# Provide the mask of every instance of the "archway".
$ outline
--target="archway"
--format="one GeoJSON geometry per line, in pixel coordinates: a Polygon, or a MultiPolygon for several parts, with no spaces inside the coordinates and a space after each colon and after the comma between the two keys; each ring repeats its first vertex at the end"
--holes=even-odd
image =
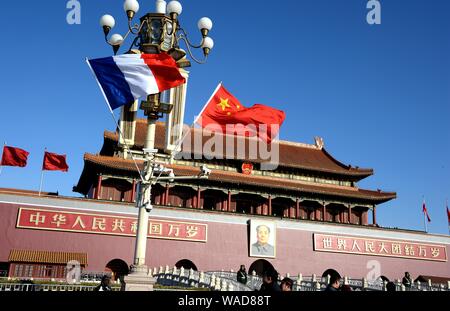
{"type": "Polygon", "coordinates": [[[264,271],[269,270],[275,269],[271,263],[266,260],[262,259],[258,259],[251,264],[249,270],[248,268],[249,274],[252,274],[254,270],[258,276],[262,277],[264,271]]]}
{"type": "Polygon", "coordinates": [[[181,259],[183,260],[179,260],[175,265],[177,269],[181,268],[182,267],[186,270],[194,269],[192,270],[197,271],[198,271],[196,265],[191,261],[187,259],[181,259]]]}
{"type": "Polygon", "coordinates": [[[322,277],[322,278],[326,278],[329,274],[331,276],[334,275],[339,275],[337,276],[341,277],[339,273],[335,270],[330,268],[323,272],[322,277]]]}
{"type": "Polygon", "coordinates": [[[126,262],[120,259],[114,259],[110,261],[109,261],[105,267],[105,270],[112,273],[112,276],[113,280],[117,280],[122,278],[123,276],[128,275],[129,271],[129,268],[126,262]]]}

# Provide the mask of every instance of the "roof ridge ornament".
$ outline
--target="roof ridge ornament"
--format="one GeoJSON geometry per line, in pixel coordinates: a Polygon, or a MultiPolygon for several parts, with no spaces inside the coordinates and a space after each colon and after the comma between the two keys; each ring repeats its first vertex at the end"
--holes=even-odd
{"type": "Polygon", "coordinates": [[[324,142],[322,137],[317,136],[315,137],[314,138],[315,142],[315,146],[319,149],[320,149],[320,150],[324,148],[324,142]]]}

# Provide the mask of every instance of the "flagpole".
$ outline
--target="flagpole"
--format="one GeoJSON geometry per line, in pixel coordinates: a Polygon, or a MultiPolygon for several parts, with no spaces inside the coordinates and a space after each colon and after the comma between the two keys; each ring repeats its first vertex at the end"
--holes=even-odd
{"type": "MultiPolygon", "coordinates": [[[[209,103],[215,95],[219,89],[222,85],[222,81],[220,81],[218,85],[208,100],[204,105],[200,112],[195,118],[193,122],[189,128],[190,129],[194,126],[206,108],[209,103]]],[[[190,130],[186,132],[181,139],[179,139],[174,149],[174,157],[180,152],[178,151],[177,151],[181,144],[190,132],[190,130]]]]}
{"type": "Polygon", "coordinates": [[[424,220],[425,232],[428,232],[427,223],[427,218],[425,212],[424,213],[424,220]]]}
{"type": "Polygon", "coordinates": [[[215,95],[219,89],[222,85],[222,81],[220,81],[218,85],[208,100],[205,104],[200,112],[194,120],[193,124],[195,125],[195,124],[198,120],[206,108],[209,103],[215,95]]]}
{"type": "Polygon", "coordinates": [[[426,213],[424,209],[424,205],[426,209],[424,194],[422,197],[423,197],[422,207],[422,211],[424,218],[424,226],[425,232],[428,232],[427,225],[427,220],[426,213]]]}
{"type": "MultiPolygon", "coordinates": [[[[40,184],[39,191],[39,196],[41,195],[43,183],[44,171],[44,165],[42,165],[41,172],[40,184]]],[[[45,159],[45,153],[47,150],[47,149],[45,146],[44,153],[44,161],[45,159]]]]}
{"type": "Polygon", "coordinates": [[[119,134],[121,137],[126,147],[126,151],[128,151],[134,163],[136,169],[139,175],[142,182],[144,182],[144,177],[143,177],[135,158],[134,157],[129,146],[128,145],[124,137],[123,132],[120,126],[120,124],[117,120],[114,114],[114,112],[104,91],[98,79],[96,74],[91,65],[88,59],[89,58],[86,58],[86,62],[95,78],[96,81],[102,93],[107,105],[109,109],[115,124],[117,126],[119,134]]]}

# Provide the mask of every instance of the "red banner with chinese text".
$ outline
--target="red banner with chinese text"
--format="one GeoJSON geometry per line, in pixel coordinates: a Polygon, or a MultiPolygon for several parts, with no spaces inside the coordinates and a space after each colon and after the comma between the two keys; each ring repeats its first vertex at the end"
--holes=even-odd
{"type": "MultiPolygon", "coordinates": [[[[17,228],[36,229],[42,230],[74,232],[96,234],[103,234],[123,236],[136,236],[137,228],[137,218],[87,213],[69,212],[54,210],[24,208],[20,208],[17,220],[17,228]]],[[[207,224],[173,221],[168,221],[150,218],[148,238],[169,239],[199,242],[207,242],[207,224]]]]}
{"type": "Polygon", "coordinates": [[[320,234],[314,233],[314,251],[342,253],[363,255],[380,256],[404,258],[435,261],[447,261],[446,245],[418,243],[416,242],[393,240],[374,239],[358,237],[343,236],[320,234]]]}

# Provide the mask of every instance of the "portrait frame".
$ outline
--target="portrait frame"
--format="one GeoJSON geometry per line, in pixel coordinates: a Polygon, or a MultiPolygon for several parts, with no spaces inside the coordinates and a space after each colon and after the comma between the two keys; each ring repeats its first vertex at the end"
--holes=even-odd
{"type": "Polygon", "coordinates": [[[270,258],[276,258],[276,224],[274,221],[260,220],[250,220],[249,245],[249,257],[270,258]],[[262,230],[261,232],[264,236],[268,228],[268,234],[267,245],[261,246],[261,243],[258,243],[258,236],[257,229],[262,230]],[[264,227],[265,225],[266,229],[264,227]]]}

